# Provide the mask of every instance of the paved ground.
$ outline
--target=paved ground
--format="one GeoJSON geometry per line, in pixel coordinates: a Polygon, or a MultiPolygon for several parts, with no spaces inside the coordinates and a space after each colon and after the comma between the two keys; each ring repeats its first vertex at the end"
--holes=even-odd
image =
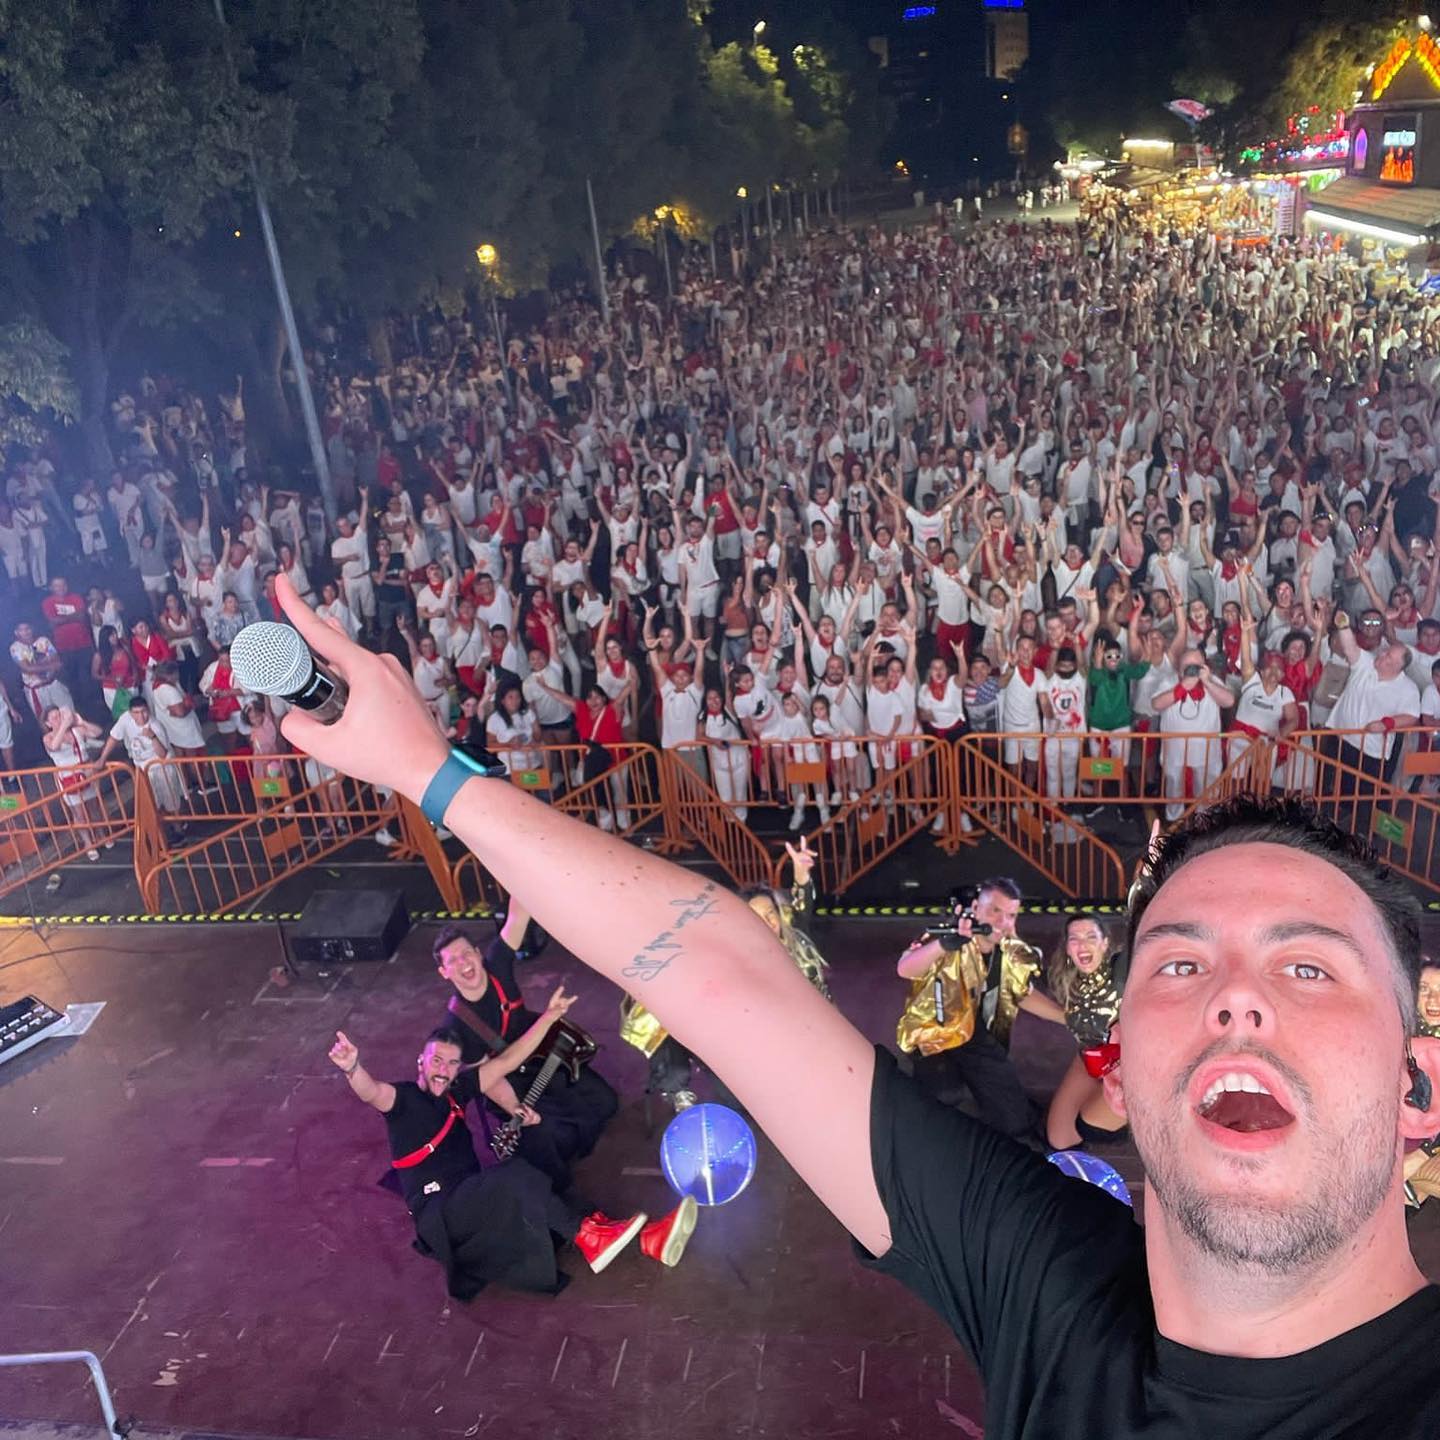
{"type": "MultiPolygon", "coordinates": [[[[976,1380],[941,1324],[903,1291],[853,1264],[844,1235],[767,1147],[753,1186],[731,1206],[706,1212],[683,1266],[669,1273],[633,1254],[599,1277],[584,1272],[558,1301],[488,1291],[471,1306],[447,1304],[438,1268],[409,1251],[410,1225],[398,1201],[374,1185],[385,1163],[381,1125],[348,1096],[324,1054],[337,1026],[359,1040],[378,1073],[403,1076],[443,997],[428,966],[428,933],[417,930],[391,964],[342,970],[280,991],[267,982],[279,941],[263,926],[59,929],[44,947],[30,930],[0,935],[0,1001],[30,990],[55,1004],[104,998],[110,1005],[87,1038],[49,1044],[0,1069],[0,1352],[89,1347],[103,1356],[120,1412],[139,1416],[145,1433],[372,1440],[525,1433],[556,1440],[605,1435],[649,1437],[948,1437],[975,1433],[982,1411],[976,1380]]],[[[616,992],[553,946],[523,976],[537,996],[564,977],[581,988],[578,1018],[606,1041],[598,1064],[623,1093],[621,1116],[580,1178],[604,1206],[668,1204],[642,1106],[643,1060],[614,1039],[616,992]]],[[[900,996],[891,961],[909,934],[900,924],[849,922],[821,933],[840,1006],[874,1038],[888,1038],[900,996]]],[[[80,1369],[63,1372],[0,1372],[0,1423],[82,1425],[98,1413],[80,1369]]],[[[1043,1096],[1069,1058],[1063,1035],[1022,1015],[1015,1047],[1026,1083],[1043,1096]]],[[[1440,1209],[1412,1223],[1417,1252],[1440,1275],[1440,1209]]],[[[1133,1154],[1116,1161],[1132,1182],[1140,1179],[1133,1154]]],[[[1036,943],[1049,943],[1040,919],[1027,923],[1036,943]]]]}

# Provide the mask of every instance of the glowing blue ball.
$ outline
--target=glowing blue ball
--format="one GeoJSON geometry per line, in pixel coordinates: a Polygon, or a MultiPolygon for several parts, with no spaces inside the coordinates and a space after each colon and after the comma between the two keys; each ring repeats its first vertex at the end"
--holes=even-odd
{"type": "Polygon", "coordinates": [[[1117,1170],[1104,1160],[1082,1151],[1069,1150],[1052,1152],[1048,1157],[1049,1161],[1067,1175],[1095,1185],[1116,1199],[1133,1208],[1133,1202],[1125,1182],[1117,1170]]]}
{"type": "Polygon", "coordinates": [[[708,1206],[725,1204],[738,1196],[747,1187],[757,1167],[757,1149],[754,1134],[745,1119],[731,1108],[713,1103],[702,1103],[683,1110],[668,1124],[661,1143],[661,1163],[667,1181],[680,1196],[692,1195],[698,1204],[708,1206]]]}

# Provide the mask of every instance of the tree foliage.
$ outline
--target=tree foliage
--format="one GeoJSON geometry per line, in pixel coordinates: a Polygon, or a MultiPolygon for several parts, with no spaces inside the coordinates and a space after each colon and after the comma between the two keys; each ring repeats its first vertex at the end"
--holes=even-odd
{"type": "Polygon", "coordinates": [[[502,286],[539,285],[553,265],[589,255],[588,178],[604,235],[620,234],[659,206],[679,204],[703,226],[733,212],[737,185],[829,184],[856,156],[849,116],[873,97],[843,64],[822,20],[785,51],[712,42],[706,0],[229,0],[224,28],[210,0],[52,0],[0,0],[0,321],[47,331],[70,361],[91,465],[108,464],[103,424],[116,354],[131,333],[187,327],[252,377],[258,419],[283,432],[289,413],[281,378],[284,347],[255,213],[254,178],[264,185],[298,308],[341,307],[365,315],[478,280],[475,246],[496,245],[502,286]]]}

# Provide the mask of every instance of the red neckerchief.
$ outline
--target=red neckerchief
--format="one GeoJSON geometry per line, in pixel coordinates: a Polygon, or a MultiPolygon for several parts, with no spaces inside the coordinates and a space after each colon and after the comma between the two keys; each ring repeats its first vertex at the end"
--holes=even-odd
{"type": "Polygon", "coordinates": [[[1307,701],[1322,668],[1318,661],[1311,664],[1305,660],[1295,664],[1286,663],[1284,670],[1284,683],[1294,694],[1298,702],[1307,701]]]}
{"type": "Polygon", "coordinates": [[[1027,687],[1033,686],[1036,671],[1033,666],[1028,668],[1017,664],[1017,672],[1020,676],[1027,687]]]}
{"type": "Polygon", "coordinates": [[[1199,702],[1204,698],[1205,688],[1202,682],[1197,682],[1193,688],[1187,687],[1182,683],[1175,685],[1174,695],[1176,702],[1183,702],[1186,698],[1199,702]]]}
{"type": "Polygon", "coordinates": [[[939,701],[944,699],[949,686],[949,676],[943,681],[939,682],[931,681],[929,687],[935,700],[939,701]]]}
{"type": "Polygon", "coordinates": [[[608,661],[606,662],[612,674],[618,678],[623,677],[626,669],[626,661],[622,658],[620,662],[608,661]]]}
{"type": "Polygon", "coordinates": [[[1239,627],[1227,626],[1222,633],[1222,646],[1229,665],[1232,670],[1238,669],[1240,661],[1241,633],[1239,627]]]}
{"type": "Polygon", "coordinates": [[[1222,561],[1221,568],[1222,578],[1228,581],[1233,581],[1238,573],[1239,570],[1238,563],[1229,561],[1222,561]]]}

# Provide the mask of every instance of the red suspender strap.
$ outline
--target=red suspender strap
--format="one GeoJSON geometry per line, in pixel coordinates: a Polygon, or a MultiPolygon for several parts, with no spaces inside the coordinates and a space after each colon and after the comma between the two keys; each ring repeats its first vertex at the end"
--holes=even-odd
{"type": "Polygon", "coordinates": [[[524,997],[518,997],[512,1000],[507,996],[497,977],[490,973],[489,980],[494,987],[500,999],[501,1017],[501,1037],[508,1037],[508,1027],[510,1018],[514,1011],[522,1007],[524,997]]]}
{"type": "Polygon", "coordinates": [[[392,1168],[403,1169],[417,1166],[433,1154],[462,1115],[462,1109],[453,1096],[447,1095],[449,1113],[442,1126],[435,1136],[423,1146],[405,1156],[392,1160],[392,1168]]]}

